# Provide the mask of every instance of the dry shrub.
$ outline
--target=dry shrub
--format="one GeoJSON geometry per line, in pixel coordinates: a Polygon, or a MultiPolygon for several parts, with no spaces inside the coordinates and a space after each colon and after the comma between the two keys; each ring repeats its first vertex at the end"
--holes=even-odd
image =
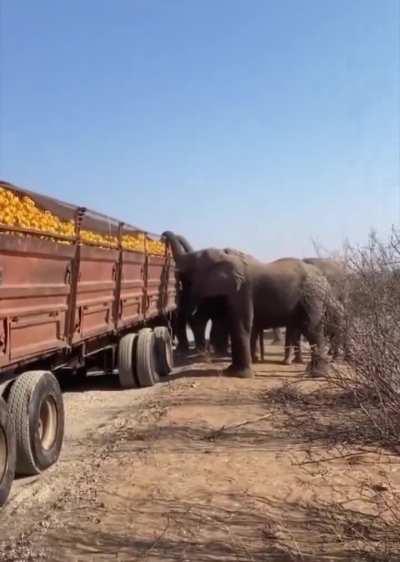
{"type": "Polygon", "coordinates": [[[346,247],[346,263],[348,269],[345,310],[345,323],[348,359],[351,369],[337,368],[335,372],[337,382],[344,388],[351,389],[357,402],[367,416],[381,439],[395,447],[399,446],[400,426],[400,231],[393,230],[388,240],[382,243],[374,233],[370,235],[367,247],[346,247]]]}

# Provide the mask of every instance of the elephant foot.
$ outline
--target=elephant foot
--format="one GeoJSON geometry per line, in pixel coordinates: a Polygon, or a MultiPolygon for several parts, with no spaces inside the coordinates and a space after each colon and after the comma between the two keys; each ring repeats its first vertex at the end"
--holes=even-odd
{"type": "Polygon", "coordinates": [[[310,377],[317,378],[322,378],[328,376],[330,370],[329,363],[326,359],[321,358],[312,360],[307,366],[306,372],[310,377]]]}
{"type": "Polygon", "coordinates": [[[252,362],[255,363],[259,363],[260,361],[258,357],[256,356],[252,358],[252,362]]]}
{"type": "Polygon", "coordinates": [[[289,356],[288,358],[285,358],[282,362],[283,365],[290,366],[292,364],[292,360],[289,356]]]}
{"type": "Polygon", "coordinates": [[[254,376],[254,372],[250,369],[252,368],[236,368],[235,366],[231,365],[222,372],[226,376],[240,378],[246,378],[244,379],[253,378],[254,376]]]}
{"type": "Polygon", "coordinates": [[[304,361],[302,356],[298,356],[294,358],[294,363],[297,364],[304,364],[304,361]]]}

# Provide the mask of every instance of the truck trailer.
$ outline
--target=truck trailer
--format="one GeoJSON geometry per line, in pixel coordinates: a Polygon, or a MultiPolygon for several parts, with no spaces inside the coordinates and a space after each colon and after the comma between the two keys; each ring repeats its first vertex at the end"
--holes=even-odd
{"type": "Polygon", "coordinates": [[[95,367],[111,373],[117,368],[121,387],[128,388],[150,386],[170,373],[173,365],[170,320],[176,306],[176,280],[174,262],[167,241],[142,229],[82,207],[76,206],[0,181],[0,507],[6,502],[15,474],[28,475],[38,474],[57,461],[61,450],[64,433],[64,411],[60,380],[95,367]]]}

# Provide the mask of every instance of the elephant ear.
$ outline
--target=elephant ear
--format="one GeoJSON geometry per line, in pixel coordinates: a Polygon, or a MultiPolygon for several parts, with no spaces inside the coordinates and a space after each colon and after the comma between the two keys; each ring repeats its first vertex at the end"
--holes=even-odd
{"type": "Polygon", "coordinates": [[[234,293],[240,291],[246,279],[246,267],[247,263],[243,256],[236,254],[229,254],[220,250],[210,250],[205,258],[209,262],[208,266],[205,270],[206,275],[204,279],[206,287],[210,295],[222,295],[226,296],[234,293]]]}
{"type": "Polygon", "coordinates": [[[241,288],[245,280],[245,275],[235,267],[232,267],[232,264],[228,262],[222,262],[212,267],[208,272],[204,290],[210,296],[228,295],[240,291],[241,288]]]}

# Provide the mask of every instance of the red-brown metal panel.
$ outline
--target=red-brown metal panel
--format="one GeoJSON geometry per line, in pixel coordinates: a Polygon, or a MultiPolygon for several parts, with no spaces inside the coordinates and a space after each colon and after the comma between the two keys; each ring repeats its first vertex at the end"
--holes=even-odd
{"type": "Polygon", "coordinates": [[[145,272],[145,254],[134,252],[123,251],[121,259],[121,284],[117,314],[117,328],[123,328],[143,320],[144,316],[144,294],[145,272]]]}
{"type": "Polygon", "coordinates": [[[160,256],[155,256],[149,255],[147,263],[147,276],[146,307],[146,318],[149,319],[157,316],[163,311],[163,294],[162,289],[165,288],[165,282],[163,278],[164,270],[165,258],[160,256]]]}
{"type": "Polygon", "coordinates": [[[75,313],[72,325],[72,343],[74,344],[88,338],[109,332],[114,329],[114,304],[117,287],[116,283],[119,257],[119,251],[85,246],[81,246],[80,250],[79,269],[77,285],[75,313]]]}
{"type": "Polygon", "coordinates": [[[166,276],[167,280],[166,297],[166,302],[165,307],[167,311],[175,310],[176,306],[176,296],[177,292],[176,287],[176,281],[175,264],[172,257],[166,266],[167,272],[166,276]]]}
{"type": "Polygon", "coordinates": [[[74,254],[74,246],[64,245],[31,237],[22,237],[14,235],[0,234],[0,367],[33,357],[49,351],[62,349],[67,346],[67,314],[70,291],[70,282],[69,273],[74,254]]]}

